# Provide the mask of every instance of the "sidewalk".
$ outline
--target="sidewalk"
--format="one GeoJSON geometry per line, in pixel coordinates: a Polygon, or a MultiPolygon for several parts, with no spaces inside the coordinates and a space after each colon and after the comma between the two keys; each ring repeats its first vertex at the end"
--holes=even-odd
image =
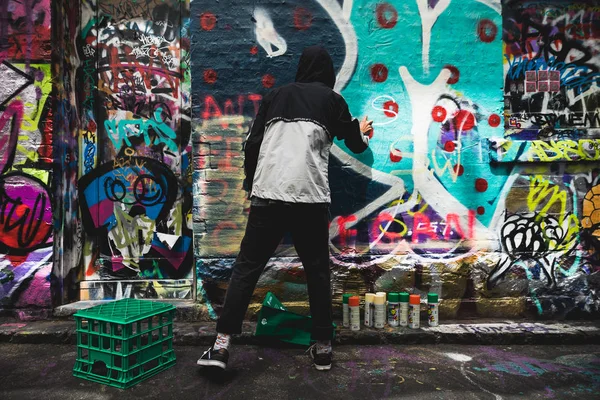
{"type": "MultiPolygon", "coordinates": [[[[471,320],[467,321],[448,321],[437,327],[424,327],[417,330],[387,327],[381,330],[362,327],[360,331],[351,331],[346,328],[341,328],[341,321],[336,321],[338,327],[335,343],[346,345],[387,344],[457,344],[480,345],[544,344],[560,345],[573,344],[600,344],[600,321],[528,321],[471,320]]],[[[26,322],[9,319],[0,319],[0,342],[39,344],[76,344],[75,323],[71,320],[51,320],[26,322]]],[[[174,345],[196,345],[201,346],[210,345],[214,339],[215,322],[182,322],[174,321],[174,345]]],[[[254,336],[256,322],[245,322],[242,334],[234,338],[235,344],[271,344],[267,340],[254,336]]]]}

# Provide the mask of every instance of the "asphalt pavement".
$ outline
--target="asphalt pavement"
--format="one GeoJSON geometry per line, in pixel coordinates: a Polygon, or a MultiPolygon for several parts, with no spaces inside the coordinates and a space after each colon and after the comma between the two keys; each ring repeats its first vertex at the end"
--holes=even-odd
{"type": "Polygon", "coordinates": [[[233,345],[228,371],[223,372],[197,367],[196,361],[204,348],[196,346],[175,346],[177,361],[175,366],[127,390],[123,390],[72,377],[72,370],[76,354],[75,345],[33,344],[0,344],[0,399],[162,399],[298,399],[480,399],[600,399],[600,345],[557,346],[553,345],[475,346],[465,345],[358,345],[336,346],[333,370],[326,372],[313,370],[309,357],[300,348],[233,345]]]}

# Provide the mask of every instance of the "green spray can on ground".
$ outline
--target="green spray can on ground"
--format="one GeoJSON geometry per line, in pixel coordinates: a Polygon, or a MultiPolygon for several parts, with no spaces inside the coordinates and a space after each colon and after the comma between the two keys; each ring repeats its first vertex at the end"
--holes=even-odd
{"type": "Polygon", "coordinates": [[[389,325],[393,327],[399,326],[399,321],[400,301],[400,297],[399,293],[392,292],[388,294],[388,304],[387,313],[388,315],[387,320],[389,325]]]}
{"type": "Polygon", "coordinates": [[[434,293],[428,293],[428,325],[434,327],[439,325],[439,304],[438,294],[434,293]]]}

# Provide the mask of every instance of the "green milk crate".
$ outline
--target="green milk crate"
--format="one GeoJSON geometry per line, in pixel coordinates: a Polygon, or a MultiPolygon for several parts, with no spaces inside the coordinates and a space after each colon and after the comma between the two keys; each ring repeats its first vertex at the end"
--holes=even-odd
{"type": "Polygon", "coordinates": [[[128,388],[169,368],[175,364],[176,359],[173,347],[173,318],[176,310],[173,305],[157,302],[128,298],[122,300],[114,301],[77,312],[74,316],[77,324],[77,357],[73,370],[73,376],[123,389],[128,388]]]}

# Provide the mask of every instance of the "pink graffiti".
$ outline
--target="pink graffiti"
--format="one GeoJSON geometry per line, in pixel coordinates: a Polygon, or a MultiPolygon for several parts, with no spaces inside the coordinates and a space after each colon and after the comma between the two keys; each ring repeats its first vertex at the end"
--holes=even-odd
{"type": "MultiPolygon", "coordinates": [[[[453,224],[459,236],[463,239],[473,239],[474,237],[475,211],[469,209],[468,218],[468,225],[466,235],[460,224],[460,218],[458,214],[450,213],[446,216],[446,225],[444,231],[444,239],[449,240],[453,224]]],[[[419,243],[419,235],[426,235],[431,239],[435,240],[439,239],[438,235],[435,228],[428,217],[424,213],[417,212],[414,216],[413,224],[412,243],[419,243]]]]}
{"type": "Polygon", "coordinates": [[[341,248],[346,246],[348,237],[355,237],[358,231],[354,229],[347,229],[346,224],[350,222],[354,222],[358,219],[355,215],[351,215],[347,217],[340,216],[337,221],[338,225],[340,244],[341,248]]]}

